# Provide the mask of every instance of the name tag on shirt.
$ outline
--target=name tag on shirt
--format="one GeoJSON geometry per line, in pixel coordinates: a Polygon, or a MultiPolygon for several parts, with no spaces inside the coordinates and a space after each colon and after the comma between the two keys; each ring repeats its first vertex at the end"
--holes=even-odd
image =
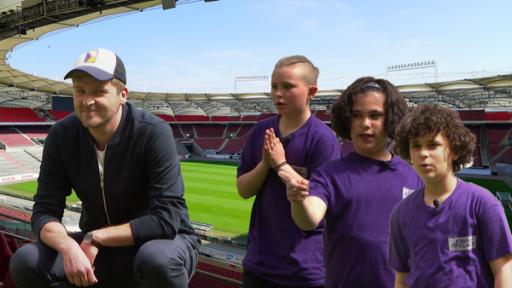
{"type": "Polygon", "coordinates": [[[450,251],[468,251],[473,249],[476,248],[476,243],[477,243],[476,239],[476,235],[473,236],[459,237],[448,238],[449,250],[450,251]]]}
{"type": "Polygon", "coordinates": [[[402,199],[404,199],[408,196],[413,192],[416,190],[408,188],[407,187],[403,187],[402,190],[402,199]]]}

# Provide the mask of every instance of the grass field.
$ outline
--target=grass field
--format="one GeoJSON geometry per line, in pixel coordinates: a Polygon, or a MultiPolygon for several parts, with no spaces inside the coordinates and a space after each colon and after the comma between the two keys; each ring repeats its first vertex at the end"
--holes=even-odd
{"type": "MultiPolygon", "coordinates": [[[[250,213],[253,199],[245,200],[238,195],[236,188],[236,166],[230,165],[198,163],[190,162],[181,162],[182,172],[185,184],[185,196],[189,209],[191,219],[195,221],[213,224],[213,228],[216,232],[234,237],[241,236],[247,233],[249,224],[250,213]]],[[[10,192],[18,193],[30,197],[34,195],[37,185],[36,180],[31,182],[19,183],[1,187],[1,189],[10,192]]],[[[69,204],[79,201],[74,193],[67,199],[69,204]]]]}
{"type": "Polygon", "coordinates": [[[472,182],[480,186],[484,187],[495,194],[499,191],[502,192],[512,192],[512,188],[510,187],[504,182],[500,180],[485,179],[469,178],[465,178],[466,181],[472,182]]]}
{"type": "Polygon", "coordinates": [[[236,166],[229,165],[183,162],[181,164],[186,190],[185,197],[189,206],[191,220],[213,224],[216,231],[228,233],[235,236],[247,233],[249,224],[250,213],[252,205],[253,199],[244,200],[238,194],[236,187],[236,166]]]}
{"type": "MultiPolygon", "coordinates": [[[[236,190],[236,166],[225,164],[197,163],[196,162],[181,162],[182,172],[185,184],[185,196],[189,209],[191,220],[212,224],[216,233],[236,237],[241,236],[243,239],[248,230],[250,214],[253,198],[248,200],[241,199],[236,190]]],[[[505,183],[497,180],[468,178],[464,180],[473,182],[486,188],[494,193],[497,191],[512,192],[512,188],[505,183]]],[[[37,185],[36,181],[21,183],[1,187],[1,189],[10,192],[18,193],[30,197],[35,193],[37,185]]],[[[68,199],[68,204],[79,201],[74,193],[68,199]]]]}

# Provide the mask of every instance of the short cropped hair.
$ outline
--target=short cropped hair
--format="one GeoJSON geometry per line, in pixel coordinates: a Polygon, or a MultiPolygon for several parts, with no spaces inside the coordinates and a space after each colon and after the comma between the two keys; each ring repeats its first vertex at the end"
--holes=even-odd
{"type": "Polygon", "coordinates": [[[351,139],[350,134],[352,108],[355,98],[362,94],[372,91],[380,92],[384,94],[385,99],[384,106],[384,126],[389,138],[393,139],[396,127],[406,113],[408,108],[405,100],[400,94],[397,88],[390,82],[384,79],[378,79],[371,77],[362,77],[353,82],[336,100],[331,109],[331,120],[332,128],[341,139],[351,139]]]}
{"type": "Polygon", "coordinates": [[[410,144],[410,140],[431,134],[435,136],[440,132],[447,139],[449,146],[451,152],[458,156],[456,160],[453,160],[453,168],[454,172],[460,171],[465,165],[471,162],[473,152],[475,148],[475,137],[463,124],[457,112],[448,108],[435,104],[423,104],[418,106],[408,113],[400,124],[397,129],[395,147],[394,145],[395,152],[404,159],[410,161],[410,155],[409,151],[410,144]]]}
{"type": "Polygon", "coordinates": [[[289,56],[279,59],[277,63],[275,64],[274,71],[278,69],[283,67],[287,67],[298,64],[303,64],[306,68],[304,75],[302,75],[303,78],[308,85],[316,85],[318,79],[319,73],[319,69],[306,57],[302,55],[292,55],[294,56],[289,56]]]}

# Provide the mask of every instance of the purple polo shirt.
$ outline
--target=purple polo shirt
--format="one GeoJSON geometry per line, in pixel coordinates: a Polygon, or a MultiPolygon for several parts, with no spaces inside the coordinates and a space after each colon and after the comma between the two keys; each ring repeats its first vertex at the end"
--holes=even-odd
{"type": "Polygon", "coordinates": [[[479,186],[458,179],[457,185],[453,193],[437,209],[424,204],[424,189],[418,190],[396,207],[391,218],[391,235],[389,255],[389,265],[396,271],[408,273],[407,280],[408,285],[412,287],[493,287],[494,278],[488,262],[512,253],[512,238],[502,205],[490,192],[479,186]]]}
{"type": "Polygon", "coordinates": [[[387,265],[387,258],[389,235],[389,220],[393,207],[411,192],[423,186],[423,182],[409,164],[393,154],[391,161],[378,161],[353,152],[345,157],[328,163],[322,166],[313,173],[310,182],[310,195],[319,197],[326,203],[327,207],[325,218],[325,241],[326,287],[393,287],[394,279],[394,272],[387,265]]]}
{"type": "MultiPolygon", "coordinates": [[[[256,197],[252,209],[248,240],[247,252],[243,262],[244,268],[273,283],[290,286],[319,286],[324,284],[323,249],[322,235],[323,227],[310,231],[303,231],[298,228],[291,218],[291,206],[286,197],[286,186],[272,169],[267,176],[266,180],[256,197]]],[[[281,141],[284,144],[287,162],[305,178],[309,179],[311,172],[324,162],[340,157],[340,145],[332,130],[317,118],[311,115],[303,126],[281,141]]],[[[242,154],[242,158],[238,171],[238,176],[245,174],[255,168],[262,158],[263,143],[265,130],[272,127],[279,137],[279,115],[258,122],[252,130],[247,140],[242,154]]]]}

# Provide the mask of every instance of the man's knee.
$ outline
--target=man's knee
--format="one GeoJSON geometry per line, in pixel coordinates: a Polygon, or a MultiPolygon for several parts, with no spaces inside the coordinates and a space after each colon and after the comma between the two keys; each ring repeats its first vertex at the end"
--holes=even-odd
{"type": "Polygon", "coordinates": [[[172,240],[152,240],[141,246],[138,251],[134,261],[134,267],[138,280],[141,281],[143,287],[185,287],[189,277],[193,270],[191,267],[191,262],[196,262],[189,260],[196,255],[190,255],[188,244],[183,242],[172,240]]]}
{"type": "Polygon", "coordinates": [[[35,279],[36,267],[38,263],[38,258],[39,252],[36,246],[32,244],[27,244],[17,249],[16,253],[12,256],[10,260],[9,269],[11,276],[13,280],[18,286],[23,287],[28,287],[26,283],[32,283],[35,279]]]}
{"type": "Polygon", "coordinates": [[[166,246],[162,240],[153,240],[146,243],[140,247],[135,258],[135,268],[154,269],[159,270],[166,271],[170,268],[178,267],[182,269],[184,265],[183,260],[176,251],[168,251],[166,246]]]}

